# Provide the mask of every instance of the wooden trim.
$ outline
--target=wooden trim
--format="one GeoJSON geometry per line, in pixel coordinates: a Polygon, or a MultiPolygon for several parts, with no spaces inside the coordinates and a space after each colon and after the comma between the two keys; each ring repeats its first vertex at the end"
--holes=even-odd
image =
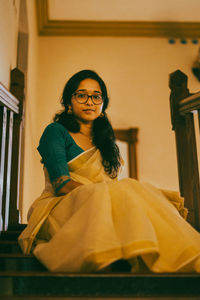
{"type": "Polygon", "coordinates": [[[9,219],[10,203],[10,193],[11,173],[11,169],[12,153],[13,129],[13,118],[14,114],[12,110],[8,112],[7,121],[7,125],[6,142],[6,146],[4,174],[5,178],[4,180],[3,195],[3,204],[4,206],[3,213],[4,224],[3,228],[5,232],[8,228],[9,219]]]}
{"type": "Polygon", "coordinates": [[[4,85],[0,82],[0,105],[3,106],[7,107],[10,111],[11,110],[16,113],[19,113],[19,109],[18,106],[19,102],[17,98],[12,95],[4,85]]]}
{"type": "Polygon", "coordinates": [[[39,35],[52,36],[126,36],[149,37],[156,37],[179,38],[196,38],[200,37],[200,22],[161,22],[139,21],[78,21],[50,20],[48,14],[48,0],[36,0],[37,10],[38,25],[38,29],[39,35]]]}
{"type": "Polygon", "coordinates": [[[11,172],[10,195],[10,200],[9,223],[9,228],[10,228],[19,224],[19,212],[18,208],[19,200],[22,192],[20,188],[22,179],[22,169],[21,160],[23,159],[22,155],[21,142],[22,144],[21,137],[21,126],[23,114],[24,94],[24,90],[25,78],[23,73],[17,68],[16,68],[11,71],[11,85],[10,89],[12,94],[16,96],[19,101],[19,105],[20,109],[18,115],[14,115],[13,132],[12,160],[11,167],[11,172]]]}
{"type": "Polygon", "coordinates": [[[180,114],[185,114],[191,112],[195,110],[199,110],[200,108],[200,92],[194,94],[193,95],[186,98],[180,101],[179,106],[179,110],[180,114]]]}
{"type": "Polygon", "coordinates": [[[122,141],[124,141],[128,143],[133,143],[137,142],[137,138],[138,128],[130,128],[128,129],[116,129],[114,130],[116,138],[122,141]]]}
{"type": "Polygon", "coordinates": [[[7,107],[3,106],[5,107],[0,107],[0,125],[1,123],[0,139],[1,143],[0,148],[0,231],[4,230],[3,229],[4,223],[4,209],[5,205],[3,201],[4,183],[4,168],[5,164],[6,146],[6,140],[7,122],[7,107]]]}
{"type": "Polygon", "coordinates": [[[199,99],[198,97],[199,93],[196,94],[196,96],[188,96],[191,95],[187,86],[188,79],[186,75],[179,70],[178,70],[170,74],[170,85],[171,93],[170,97],[171,115],[173,129],[175,132],[177,155],[178,168],[179,180],[180,191],[181,195],[185,198],[185,204],[189,211],[188,220],[196,229],[200,231],[200,188],[199,177],[198,162],[196,142],[193,114],[191,112],[196,105],[197,104],[195,99],[199,99]],[[192,110],[187,110],[185,114],[180,114],[180,103],[186,104],[185,105],[192,110]],[[191,105],[189,104],[188,99],[191,101],[191,105]],[[196,103],[194,107],[194,102],[196,103]]]}
{"type": "Polygon", "coordinates": [[[128,129],[116,129],[114,130],[116,139],[126,142],[128,145],[128,153],[129,171],[129,177],[131,178],[138,179],[138,175],[137,158],[137,153],[136,144],[138,140],[137,138],[138,132],[138,128],[130,128],[128,129]]]}

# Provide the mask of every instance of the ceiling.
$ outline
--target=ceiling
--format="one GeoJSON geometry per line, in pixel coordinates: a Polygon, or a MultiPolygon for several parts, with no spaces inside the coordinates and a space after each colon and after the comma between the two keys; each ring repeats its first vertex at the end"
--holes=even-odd
{"type": "Polygon", "coordinates": [[[48,0],[49,14],[49,19],[60,20],[99,20],[103,21],[107,20],[118,21],[167,21],[200,21],[200,0],[127,0],[58,0],[48,0]]]}
{"type": "Polygon", "coordinates": [[[180,38],[200,38],[200,0],[83,0],[36,0],[37,5],[38,29],[40,35],[51,35],[102,36],[142,36],[157,37],[180,38]]]}

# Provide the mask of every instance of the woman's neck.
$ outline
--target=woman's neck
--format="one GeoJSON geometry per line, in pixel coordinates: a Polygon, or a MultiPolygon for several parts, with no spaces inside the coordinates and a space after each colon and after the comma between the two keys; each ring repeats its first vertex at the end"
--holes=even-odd
{"type": "Polygon", "coordinates": [[[81,133],[87,136],[91,136],[92,126],[92,124],[90,123],[86,124],[80,123],[80,133],[81,133]]]}

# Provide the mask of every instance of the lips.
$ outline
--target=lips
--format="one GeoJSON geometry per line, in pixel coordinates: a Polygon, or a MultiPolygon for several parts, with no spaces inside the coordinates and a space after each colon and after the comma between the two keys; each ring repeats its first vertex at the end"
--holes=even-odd
{"type": "Polygon", "coordinates": [[[90,109],[85,109],[82,111],[87,112],[94,112],[96,110],[90,109]]]}

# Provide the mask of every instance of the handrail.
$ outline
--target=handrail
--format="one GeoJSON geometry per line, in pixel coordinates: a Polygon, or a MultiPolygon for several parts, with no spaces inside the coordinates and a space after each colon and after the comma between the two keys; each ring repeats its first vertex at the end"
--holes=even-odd
{"type": "Polygon", "coordinates": [[[179,102],[179,111],[181,115],[183,115],[187,113],[191,112],[195,110],[200,110],[200,92],[198,92],[186,98],[185,98],[179,102]]]}
{"type": "Polygon", "coordinates": [[[0,106],[4,106],[8,109],[18,114],[19,112],[19,100],[10,93],[4,85],[0,82],[0,106]]]}

